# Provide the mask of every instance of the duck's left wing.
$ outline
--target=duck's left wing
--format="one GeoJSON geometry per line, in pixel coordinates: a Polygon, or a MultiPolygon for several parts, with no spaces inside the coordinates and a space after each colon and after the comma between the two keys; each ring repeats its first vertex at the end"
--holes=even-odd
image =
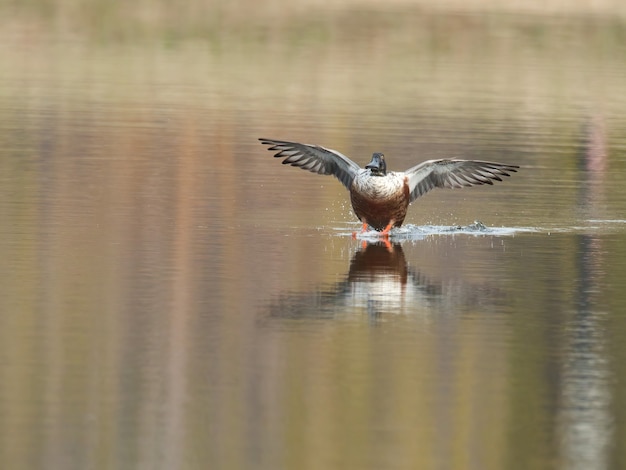
{"type": "Polygon", "coordinates": [[[457,188],[487,184],[492,185],[494,181],[502,181],[502,177],[509,177],[511,172],[516,172],[519,166],[492,162],[468,160],[443,159],[426,161],[411,168],[405,172],[408,182],[411,202],[434,188],[457,188]]]}
{"type": "Polygon", "coordinates": [[[261,143],[272,146],[267,150],[278,152],[274,155],[277,158],[284,158],[282,163],[302,168],[318,174],[333,175],[338,178],[345,187],[350,189],[353,180],[360,168],[357,164],[344,155],[337,151],[319,146],[315,145],[260,138],[261,143]]]}

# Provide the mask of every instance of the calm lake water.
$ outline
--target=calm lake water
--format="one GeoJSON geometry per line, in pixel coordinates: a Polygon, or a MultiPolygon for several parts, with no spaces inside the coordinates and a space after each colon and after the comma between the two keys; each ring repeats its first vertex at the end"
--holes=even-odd
{"type": "Polygon", "coordinates": [[[225,15],[223,25],[168,30],[164,38],[126,23],[114,27],[115,12],[103,16],[101,29],[73,29],[62,22],[42,26],[19,16],[24,25],[3,30],[0,67],[0,455],[3,468],[254,469],[605,469],[626,467],[626,184],[626,21],[611,15],[539,15],[434,11],[397,6],[390,11],[292,9],[270,21],[270,12],[256,20],[225,15]],[[401,171],[425,159],[449,157],[490,160],[520,165],[520,171],[496,186],[430,193],[412,204],[404,226],[385,245],[372,236],[351,237],[361,227],[352,213],[347,192],[337,180],[284,166],[257,141],[261,136],[333,147],[364,165],[375,151],[384,151],[389,168],[401,171]]]}

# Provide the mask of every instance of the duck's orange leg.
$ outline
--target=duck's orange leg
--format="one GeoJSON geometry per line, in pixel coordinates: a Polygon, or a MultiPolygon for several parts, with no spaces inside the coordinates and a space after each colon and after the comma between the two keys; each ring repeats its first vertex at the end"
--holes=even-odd
{"type": "MultiPolygon", "coordinates": [[[[360,233],[363,233],[367,231],[368,224],[365,222],[363,222],[363,225],[360,233]]],[[[353,232],[352,234],[352,238],[355,239],[356,239],[357,233],[358,232],[353,232]]]]}
{"type": "Polygon", "coordinates": [[[394,220],[393,220],[389,222],[389,223],[381,233],[382,236],[386,238],[390,237],[389,236],[389,233],[395,222],[394,220]]]}

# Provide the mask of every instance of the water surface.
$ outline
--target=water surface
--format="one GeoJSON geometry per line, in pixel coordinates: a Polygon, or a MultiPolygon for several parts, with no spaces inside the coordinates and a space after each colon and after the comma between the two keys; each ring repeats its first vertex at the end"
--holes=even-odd
{"type": "Polygon", "coordinates": [[[624,24],[618,16],[484,14],[399,7],[388,11],[340,9],[308,14],[289,9],[280,25],[224,12],[223,23],[158,33],[115,21],[115,9],[102,16],[101,29],[66,31],[29,23],[5,31],[0,64],[0,254],[0,457],[8,468],[619,468],[624,465],[626,348],[626,248],[626,150],[624,24]],[[433,192],[412,204],[404,226],[386,242],[369,233],[353,238],[360,227],[339,181],[281,165],[258,141],[259,136],[315,143],[339,150],[364,165],[374,151],[383,151],[391,169],[402,170],[431,157],[477,158],[521,165],[520,172],[496,186],[433,192]]]}

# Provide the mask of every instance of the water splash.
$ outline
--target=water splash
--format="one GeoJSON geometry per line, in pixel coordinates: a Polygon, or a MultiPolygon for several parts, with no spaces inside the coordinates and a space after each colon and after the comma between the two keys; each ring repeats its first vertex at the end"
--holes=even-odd
{"type": "MultiPolygon", "coordinates": [[[[428,236],[439,235],[466,235],[483,236],[487,235],[492,236],[513,236],[519,233],[539,232],[543,231],[534,227],[489,227],[479,221],[474,221],[473,223],[464,226],[458,225],[451,226],[437,225],[420,225],[408,224],[401,227],[392,229],[389,235],[390,240],[418,240],[423,239],[428,236]]],[[[370,230],[362,233],[357,230],[346,232],[346,227],[337,228],[339,236],[352,236],[356,231],[356,238],[360,240],[364,240],[368,241],[381,239],[381,233],[374,230],[370,230]]]]}

